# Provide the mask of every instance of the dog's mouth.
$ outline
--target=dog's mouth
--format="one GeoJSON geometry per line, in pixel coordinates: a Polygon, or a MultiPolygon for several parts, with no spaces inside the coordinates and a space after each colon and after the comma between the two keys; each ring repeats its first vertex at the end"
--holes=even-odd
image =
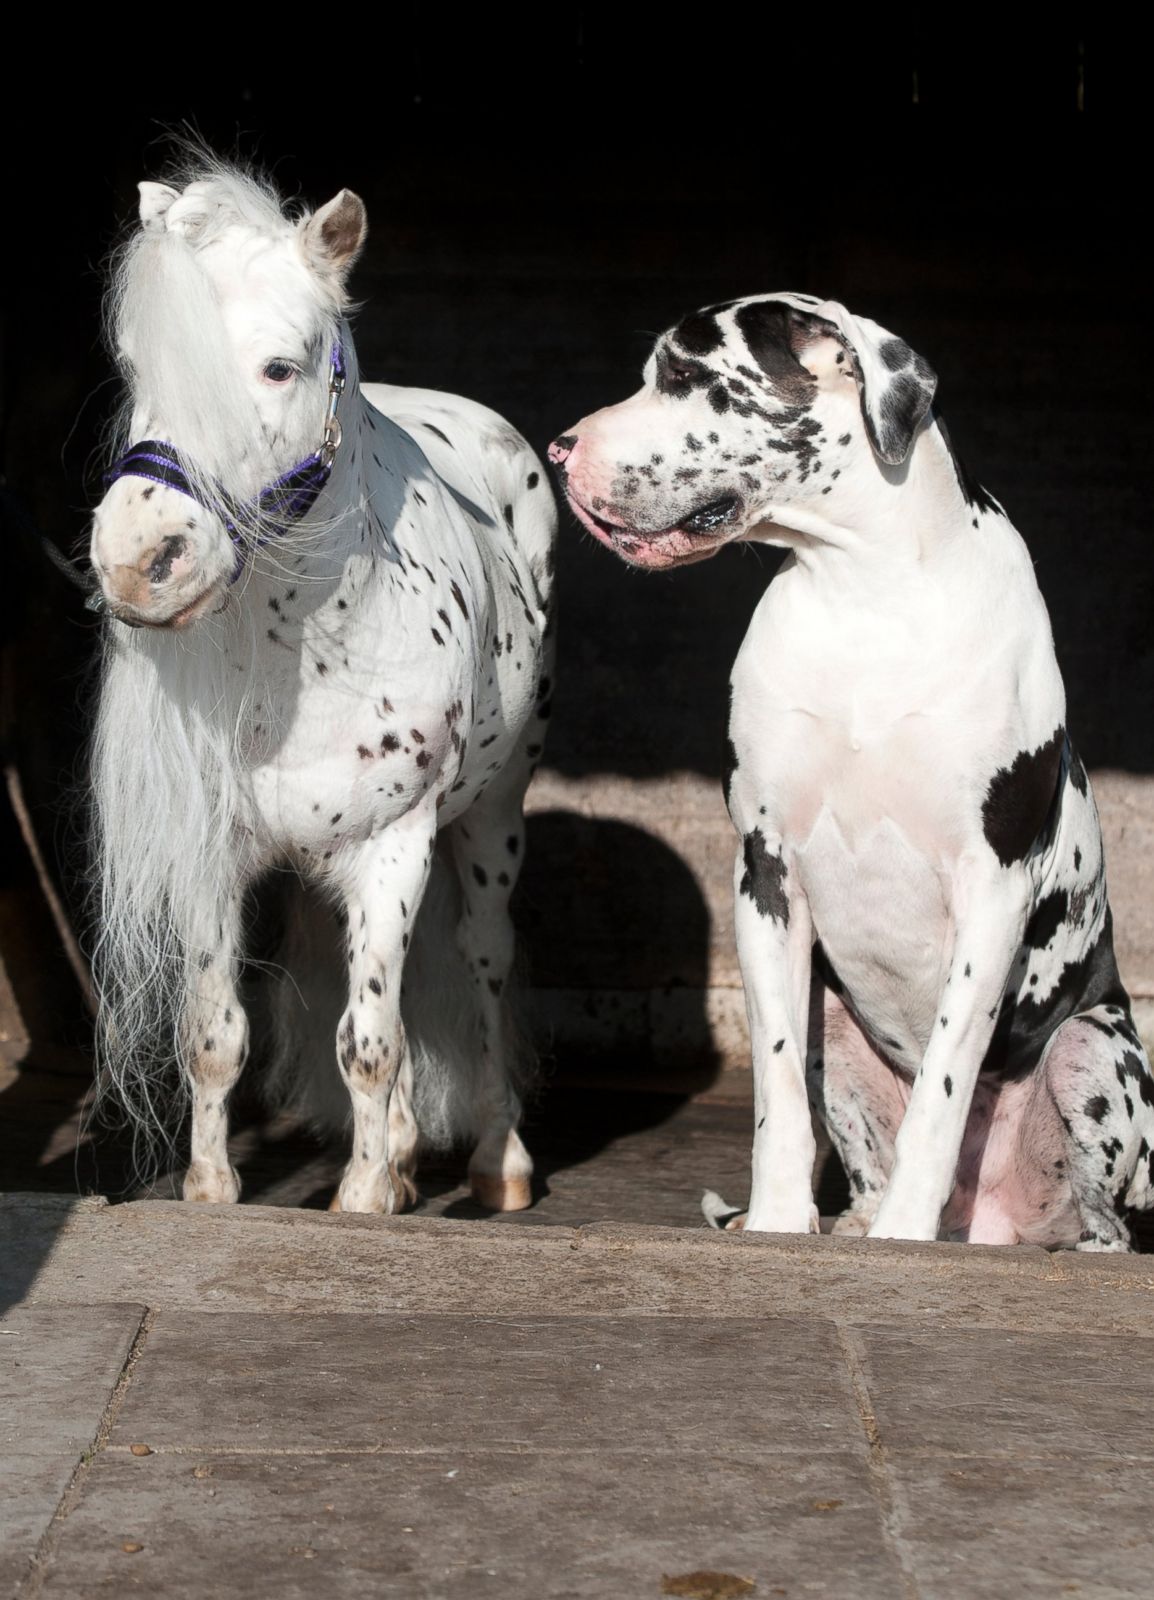
{"type": "Polygon", "coordinates": [[[569,501],[578,518],[598,540],[628,561],[642,565],[673,565],[706,558],[724,541],[724,533],[735,523],[741,508],[740,497],[731,494],[715,498],[702,504],[672,525],[656,530],[641,530],[623,522],[616,522],[594,512],[580,502],[569,487],[567,491],[569,501]]]}

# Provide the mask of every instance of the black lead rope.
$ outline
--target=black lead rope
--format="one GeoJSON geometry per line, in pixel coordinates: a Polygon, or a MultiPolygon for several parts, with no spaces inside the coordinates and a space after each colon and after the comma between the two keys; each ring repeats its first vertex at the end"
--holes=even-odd
{"type": "Polygon", "coordinates": [[[55,543],[46,537],[42,537],[40,542],[43,552],[55,568],[72,584],[86,594],[85,608],[96,613],[103,611],[105,602],[95,574],[90,566],[85,568],[65,555],[55,543]]]}

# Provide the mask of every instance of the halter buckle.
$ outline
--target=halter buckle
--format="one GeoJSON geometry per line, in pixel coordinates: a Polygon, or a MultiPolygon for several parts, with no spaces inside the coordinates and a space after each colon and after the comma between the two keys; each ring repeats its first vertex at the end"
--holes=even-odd
{"type": "Polygon", "coordinates": [[[339,403],[345,387],[345,379],[343,371],[339,371],[334,367],[330,378],[328,405],[323,433],[323,442],[319,453],[321,462],[326,469],[330,467],[341,444],[343,435],[340,421],[337,414],[339,403]]]}

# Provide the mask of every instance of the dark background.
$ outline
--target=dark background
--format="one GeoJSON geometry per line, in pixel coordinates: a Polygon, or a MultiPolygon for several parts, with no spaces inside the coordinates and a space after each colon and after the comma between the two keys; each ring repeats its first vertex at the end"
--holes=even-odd
{"type": "MultiPolygon", "coordinates": [[[[424,22],[263,13],[260,50],[212,39],[197,47],[155,19],[91,48],[68,34],[67,81],[53,40],[8,63],[37,89],[35,117],[15,126],[2,377],[4,732],[6,759],[18,761],[40,833],[71,895],[69,785],[82,774],[86,692],[97,627],[39,551],[41,535],[80,551],[101,468],[99,438],[116,394],[99,334],[102,260],[134,213],[136,180],[164,174],[164,127],[189,122],[217,148],[264,162],[284,193],[318,205],[344,184],[365,196],[373,232],[352,287],[365,304],[355,327],[366,376],[459,390],[502,410],[539,448],[590,409],[631,393],[652,336],[695,305],[763,290],[796,289],[837,297],[906,337],[940,373],[939,404],[975,474],[999,496],[1030,545],[1052,616],[1070,699],[1070,725],[1090,764],[1151,771],[1154,674],[1147,341],[1149,181],[1141,55],[1109,8],[1068,12],[1016,39],[993,10],[934,17],[902,9],[845,19],[721,11],[690,23],[579,8],[530,21],[432,16],[424,22]]],[[[717,772],[728,669],[775,557],[747,549],[669,577],[638,577],[596,548],[563,516],[561,656],[549,763],[569,775],[717,772]]],[[[703,968],[708,929],[683,868],[654,842],[635,905],[612,869],[560,881],[555,865],[572,851],[630,853],[638,842],[553,815],[532,900],[539,928],[552,913],[644,931],[662,883],[680,886],[664,920],[701,953],[682,964],[682,982],[703,968]]],[[[4,816],[5,892],[29,878],[8,816],[4,816]]]]}

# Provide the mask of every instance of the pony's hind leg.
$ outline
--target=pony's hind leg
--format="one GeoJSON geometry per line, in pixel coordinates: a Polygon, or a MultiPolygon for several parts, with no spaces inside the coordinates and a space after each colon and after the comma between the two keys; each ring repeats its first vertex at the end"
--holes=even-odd
{"type": "Polygon", "coordinates": [[[428,878],[435,838],[435,812],[431,804],[411,812],[348,857],[340,877],[345,891],[350,988],[348,1004],[337,1033],[338,1066],[349,1093],[353,1112],[352,1152],[332,1209],[374,1213],[403,1211],[414,1203],[417,1132],[412,1110],[412,1068],[400,1012],[402,975],[405,953],[428,878]]]}
{"type": "Polygon", "coordinates": [[[190,1087],[191,1109],[191,1160],[183,1181],[182,1196],[187,1201],[231,1203],[239,1199],[239,1178],[228,1157],[228,1099],[245,1063],[248,1046],[248,1020],[237,995],[235,976],[240,909],[239,897],[222,917],[210,948],[189,952],[190,972],[189,996],[181,1022],[181,1057],[190,1087]]]}
{"type": "Polygon", "coordinates": [[[533,1163],[518,1131],[522,1108],[515,1080],[516,1039],[506,992],[514,958],[515,938],[508,906],[523,860],[525,832],[519,788],[515,795],[485,794],[450,830],[450,841],[461,885],[462,909],[457,938],[478,1002],[481,1025],[481,1057],[478,1068],[473,1119],[476,1142],[469,1164],[469,1181],[475,1200],[489,1210],[516,1211],[530,1206],[533,1163]]]}

